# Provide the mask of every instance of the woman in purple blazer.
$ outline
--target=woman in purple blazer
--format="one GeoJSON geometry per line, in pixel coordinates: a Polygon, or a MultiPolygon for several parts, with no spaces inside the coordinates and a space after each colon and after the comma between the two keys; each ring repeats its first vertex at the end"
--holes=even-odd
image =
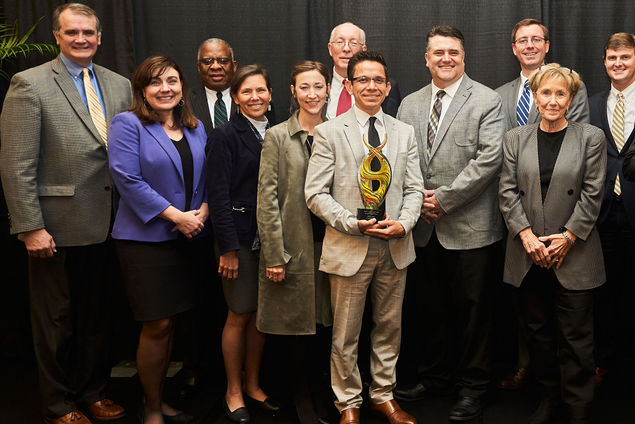
{"type": "Polygon", "coordinates": [[[209,215],[206,194],[205,149],[206,137],[203,125],[194,117],[186,98],[186,89],[181,70],[172,59],[162,56],[152,56],[143,61],[133,76],[133,104],[129,110],[114,117],[108,139],[110,169],[115,185],[121,196],[112,234],[114,238],[125,284],[135,319],[142,322],[137,355],[138,370],[145,396],[144,406],[141,410],[141,422],[149,424],[162,424],[166,422],[188,422],[188,416],[161,401],[161,393],[173,340],[175,315],[194,307],[197,299],[197,271],[204,264],[205,256],[209,251],[206,222],[209,215]]]}

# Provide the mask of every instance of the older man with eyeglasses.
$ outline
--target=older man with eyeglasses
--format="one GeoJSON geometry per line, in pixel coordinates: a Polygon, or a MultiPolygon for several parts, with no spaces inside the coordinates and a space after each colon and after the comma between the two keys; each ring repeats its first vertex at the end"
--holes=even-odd
{"type": "MultiPolygon", "coordinates": [[[[327,108],[327,117],[331,119],[349,110],[355,102],[354,97],[345,89],[345,84],[349,59],[356,53],[367,49],[365,32],[362,29],[350,22],[345,22],[333,28],[329,39],[328,48],[329,52],[334,64],[331,83],[331,88],[327,108]]],[[[390,79],[391,90],[381,106],[383,112],[395,117],[399,106],[401,102],[401,96],[397,81],[390,79]]]]}

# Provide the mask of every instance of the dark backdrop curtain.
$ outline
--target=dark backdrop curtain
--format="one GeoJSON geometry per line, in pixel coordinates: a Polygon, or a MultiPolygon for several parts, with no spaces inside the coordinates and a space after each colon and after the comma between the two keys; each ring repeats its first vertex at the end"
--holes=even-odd
{"type": "MultiPolygon", "coordinates": [[[[350,20],[366,30],[368,48],[383,52],[388,62],[391,76],[398,80],[404,97],[431,81],[425,65],[425,34],[433,25],[448,24],[461,28],[465,36],[466,70],[472,78],[494,88],[516,77],[520,70],[511,50],[510,33],[514,23],[529,16],[540,19],[551,31],[551,50],[546,61],[555,61],[580,71],[590,95],[607,88],[608,82],[602,62],[603,44],[609,35],[617,31],[635,32],[635,2],[631,0],[531,0],[510,2],[505,0],[442,0],[438,1],[404,0],[265,0],[92,0],[84,1],[97,11],[103,25],[102,44],[95,61],[128,77],[139,62],[149,55],[158,53],[170,55],[182,66],[190,86],[199,82],[195,64],[198,45],[209,37],[223,38],[233,46],[239,64],[260,63],[267,67],[272,75],[277,118],[286,119],[289,102],[289,72],[294,64],[303,59],[320,60],[330,65],[327,44],[331,29],[337,24],[350,20]]],[[[0,260],[5,291],[2,297],[0,324],[0,352],[19,353],[19,348],[28,338],[28,321],[24,251],[21,243],[8,236],[8,224],[5,211],[0,222],[2,256],[0,260]]],[[[51,32],[51,13],[63,0],[0,0],[0,5],[8,23],[19,19],[23,32],[42,16],[46,17],[30,40],[55,42],[51,32]]],[[[6,68],[10,73],[36,65],[51,58],[34,57],[20,58],[6,68]]],[[[0,80],[0,99],[9,84],[0,80]]]]}
{"type": "MultiPolygon", "coordinates": [[[[474,79],[494,88],[514,78],[520,70],[511,50],[510,31],[518,20],[528,17],[537,17],[551,30],[551,50],[547,59],[579,70],[591,94],[606,88],[608,83],[602,63],[603,45],[609,34],[619,31],[635,32],[635,2],[628,0],[599,1],[589,0],[535,0],[511,2],[503,0],[458,1],[454,0],[431,1],[397,0],[303,0],[215,0],[93,0],[84,2],[95,8],[101,18],[103,27],[102,45],[95,61],[129,77],[136,65],[148,55],[160,53],[174,57],[184,70],[189,85],[198,83],[195,64],[197,49],[202,41],[213,36],[227,40],[233,47],[239,64],[260,63],[267,67],[272,75],[277,116],[284,120],[289,103],[288,75],[293,65],[303,59],[315,59],[331,64],[326,45],[332,26],[350,20],[366,30],[368,48],[384,53],[392,76],[399,81],[402,94],[408,94],[429,83],[430,77],[425,65],[425,34],[433,25],[448,24],[458,27],[465,35],[466,71],[474,79]]],[[[40,16],[46,16],[32,39],[52,42],[50,15],[55,7],[64,2],[57,0],[1,0],[8,23],[19,17],[24,30],[40,16]]],[[[41,58],[19,59],[11,71],[25,68],[41,62],[41,58]]]]}

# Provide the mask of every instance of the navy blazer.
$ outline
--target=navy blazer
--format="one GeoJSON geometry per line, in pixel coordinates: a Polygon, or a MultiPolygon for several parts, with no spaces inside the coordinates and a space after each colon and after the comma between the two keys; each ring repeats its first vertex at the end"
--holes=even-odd
{"type": "Polygon", "coordinates": [[[253,242],[257,229],[256,216],[257,188],[261,149],[261,142],[254,133],[247,118],[240,114],[235,114],[228,123],[215,129],[211,132],[208,140],[207,149],[208,188],[210,211],[214,234],[221,254],[240,249],[240,242],[253,242]]]}
{"type": "MultiPolygon", "coordinates": [[[[108,145],[109,166],[114,183],[121,196],[111,236],[118,239],[156,242],[177,239],[178,231],[172,232],[173,223],[157,216],[170,205],[182,211],[185,207],[186,196],[181,157],[173,143],[158,122],[144,126],[133,112],[128,111],[114,116],[109,132],[108,145]]],[[[198,209],[202,203],[207,201],[205,185],[205,146],[206,138],[203,124],[199,121],[196,128],[183,130],[191,151],[193,160],[193,183],[191,209],[198,209]]],[[[206,234],[207,230],[202,232],[199,236],[206,234]]]]}
{"type": "Polygon", "coordinates": [[[590,111],[590,123],[598,127],[604,131],[607,141],[607,170],[604,195],[602,206],[597,223],[600,224],[605,220],[611,205],[614,199],[613,190],[616,176],[619,172],[622,193],[621,196],[631,226],[635,227],[635,182],[627,180],[623,173],[623,162],[626,154],[635,137],[635,129],[629,136],[621,153],[618,153],[611,131],[611,127],[607,115],[607,100],[610,90],[606,90],[591,97],[589,101],[590,111]]]}

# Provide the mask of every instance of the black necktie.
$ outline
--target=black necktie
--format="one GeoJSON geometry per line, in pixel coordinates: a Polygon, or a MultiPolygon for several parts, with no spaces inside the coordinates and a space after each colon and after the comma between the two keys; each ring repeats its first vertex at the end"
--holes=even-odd
{"type": "Polygon", "coordinates": [[[227,122],[227,113],[225,104],[222,98],[222,92],[218,91],[217,94],[217,100],[214,107],[214,127],[216,128],[222,125],[227,122]]]}
{"type": "MultiPolygon", "coordinates": [[[[373,116],[369,118],[368,141],[371,146],[377,148],[380,144],[379,135],[374,125],[377,118],[373,116]]],[[[381,166],[379,161],[375,156],[371,162],[371,171],[379,171],[381,166]]],[[[372,180],[372,186],[373,190],[377,190],[379,187],[379,181],[372,180]]]]}

